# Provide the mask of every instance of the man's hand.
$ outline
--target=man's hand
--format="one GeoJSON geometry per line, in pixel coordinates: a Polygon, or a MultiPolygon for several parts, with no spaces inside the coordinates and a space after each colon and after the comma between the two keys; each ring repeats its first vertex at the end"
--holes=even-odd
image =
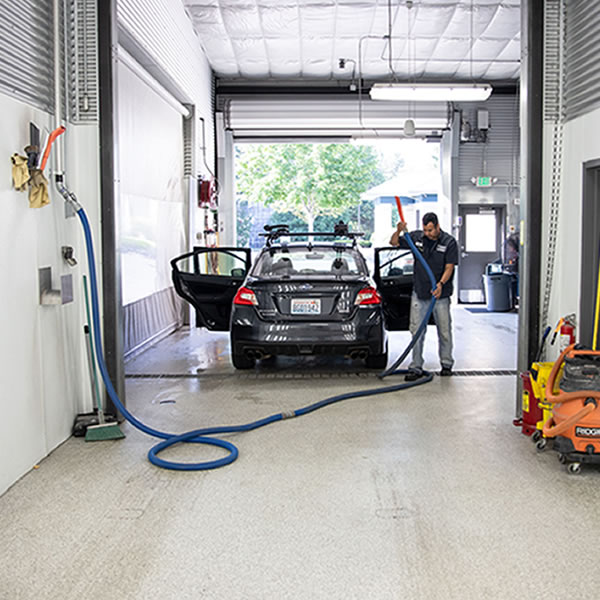
{"type": "Polygon", "coordinates": [[[399,241],[401,236],[407,231],[407,226],[405,222],[399,221],[397,225],[396,231],[392,234],[390,241],[390,245],[395,247],[399,246],[400,242],[399,241]]]}
{"type": "Polygon", "coordinates": [[[432,290],[432,295],[437,299],[439,299],[441,295],[442,291],[442,283],[438,281],[434,290],[432,290]]]}

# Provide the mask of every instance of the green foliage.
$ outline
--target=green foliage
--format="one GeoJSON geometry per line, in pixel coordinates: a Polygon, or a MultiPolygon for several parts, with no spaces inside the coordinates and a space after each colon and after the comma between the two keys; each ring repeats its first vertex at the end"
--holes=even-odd
{"type": "Polygon", "coordinates": [[[248,200],[274,206],[279,212],[289,211],[305,221],[310,229],[314,228],[316,218],[325,215],[334,216],[337,222],[346,211],[356,214],[356,205],[362,193],[371,187],[383,182],[384,178],[378,167],[377,153],[372,147],[343,144],[275,144],[246,146],[240,156],[237,167],[237,188],[248,200]]]}
{"type": "Polygon", "coordinates": [[[289,211],[274,211],[269,220],[269,224],[285,224],[289,225],[291,231],[298,231],[307,230],[306,222],[295,214],[289,211]]]}
{"type": "Polygon", "coordinates": [[[249,243],[250,233],[252,222],[252,215],[249,209],[249,203],[245,200],[238,200],[237,205],[237,243],[241,246],[247,246],[249,243]]]}

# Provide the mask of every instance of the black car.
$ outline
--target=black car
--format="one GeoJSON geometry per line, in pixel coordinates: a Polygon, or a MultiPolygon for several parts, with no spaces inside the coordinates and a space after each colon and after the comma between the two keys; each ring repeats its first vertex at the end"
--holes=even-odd
{"type": "Polygon", "coordinates": [[[348,233],[344,226],[331,233],[292,233],[284,226],[268,228],[265,245],[252,265],[250,248],[198,248],[171,261],[175,290],[196,309],[196,324],[215,331],[230,331],[232,363],[238,369],[252,368],[257,360],[274,355],[307,355],[320,354],[341,355],[364,360],[369,368],[384,369],[387,363],[387,330],[408,329],[412,273],[412,256],[404,250],[384,248],[376,249],[374,277],[370,276],[368,266],[356,243],[359,234],[348,233]],[[302,236],[307,240],[296,241],[302,236]]]}

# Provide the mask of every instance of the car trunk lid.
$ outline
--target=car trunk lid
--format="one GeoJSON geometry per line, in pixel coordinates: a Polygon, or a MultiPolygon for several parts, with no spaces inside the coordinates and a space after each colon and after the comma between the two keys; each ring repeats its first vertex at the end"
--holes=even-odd
{"type": "Polygon", "coordinates": [[[255,282],[252,287],[258,300],[258,309],[262,318],[266,320],[302,320],[319,321],[344,320],[350,318],[356,308],[355,301],[357,294],[366,284],[365,278],[358,278],[321,281],[308,281],[304,280],[300,282],[286,281],[255,282]]]}

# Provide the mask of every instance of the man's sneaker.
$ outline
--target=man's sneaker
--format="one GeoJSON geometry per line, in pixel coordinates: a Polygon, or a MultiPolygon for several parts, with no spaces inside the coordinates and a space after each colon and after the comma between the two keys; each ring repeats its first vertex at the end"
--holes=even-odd
{"type": "Polygon", "coordinates": [[[419,370],[410,370],[408,374],[405,375],[405,381],[410,382],[416,381],[424,376],[423,371],[419,370]]]}
{"type": "Polygon", "coordinates": [[[452,368],[450,367],[442,367],[440,374],[442,376],[451,376],[452,374],[452,368]]]}

